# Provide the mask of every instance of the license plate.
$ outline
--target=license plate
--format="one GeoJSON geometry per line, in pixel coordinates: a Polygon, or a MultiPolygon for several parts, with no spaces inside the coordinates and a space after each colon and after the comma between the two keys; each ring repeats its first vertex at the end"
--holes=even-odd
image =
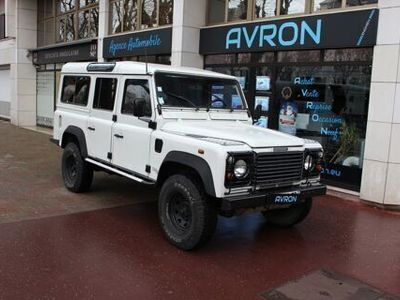
{"type": "Polygon", "coordinates": [[[289,193],[285,193],[277,194],[273,195],[272,199],[274,204],[293,204],[298,202],[299,200],[300,193],[298,192],[291,192],[289,193]]]}

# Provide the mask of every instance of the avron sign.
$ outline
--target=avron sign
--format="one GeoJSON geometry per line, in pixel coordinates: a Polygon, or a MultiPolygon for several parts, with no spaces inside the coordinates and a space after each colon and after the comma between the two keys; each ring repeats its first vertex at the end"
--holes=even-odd
{"type": "Polygon", "coordinates": [[[105,38],[103,46],[103,57],[108,58],[127,57],[131,56],[146,55],[167,54],[171,53],[172,33],[172,28],[165,28],[146,31],[138,32],[115,36],[105,38]]]}
{"type": "Polygon", "coordinates": [[[353,47],[363,47],[375,45],[376,39],[378,16],[378,9],[331,14],[310,16],[299,18],[251,23],[240,25],[235,25],[207,28],[201,29],[200,42],[200,54],[224,53],[260,51],[286,50],[332,48],[353,47]]]}

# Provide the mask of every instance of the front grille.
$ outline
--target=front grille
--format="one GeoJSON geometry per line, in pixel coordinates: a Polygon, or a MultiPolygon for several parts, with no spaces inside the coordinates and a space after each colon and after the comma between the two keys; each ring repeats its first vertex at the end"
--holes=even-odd
{"type": "Polygon", "coordinates": [[[296,181],[300,181],[302,177],[303,164],[304,156],[303,152],[281,152],[277,153],[263,153],[257,154],[255,170],[256,185],[265,186],[279,186],[290,185],[296,181]]]}

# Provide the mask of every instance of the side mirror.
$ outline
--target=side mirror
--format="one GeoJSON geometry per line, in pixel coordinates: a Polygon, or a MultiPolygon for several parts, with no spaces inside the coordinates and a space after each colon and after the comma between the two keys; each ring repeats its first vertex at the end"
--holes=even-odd
{"type": "Polygon", "coordinates": [[[146,102],[144,98],[136,98],[134,101],[133,114],[134,116],[139,117],[139,118],[144,116],[145,114],[145,110],[146,102]]]}

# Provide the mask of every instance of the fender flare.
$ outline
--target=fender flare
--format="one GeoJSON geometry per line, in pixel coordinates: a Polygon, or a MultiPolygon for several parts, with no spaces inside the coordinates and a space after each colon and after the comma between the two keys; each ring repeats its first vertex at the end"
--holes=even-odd
{"type": "Polygon", "coordinates": [[[74,126],[68,126],[64,132],[62,136],[62,138],[61,145],[63,149],[66,145],[64,141],[64,138],[66,134],[70,134],[76,137],[78,142],[81,153],[81,154],[83,157],[87,157],[88,153],[87,154],[87,149],[86,138],[84,133],[82,129],[78,127],[74,126]]]}
{"type": "Polygon", "coordinates": [[[164,163],[169,162],[177,163],[189,167],[193,169],[197,172],[201,179],[203,183],[206,193],[211,196],[215,197],[216,195],[215,190],[212,173],[209,164],[202,158],[192,154],[184,152],[178,151],[170,151],[164,159],[160,169],[161,169],[164,163]]]}

